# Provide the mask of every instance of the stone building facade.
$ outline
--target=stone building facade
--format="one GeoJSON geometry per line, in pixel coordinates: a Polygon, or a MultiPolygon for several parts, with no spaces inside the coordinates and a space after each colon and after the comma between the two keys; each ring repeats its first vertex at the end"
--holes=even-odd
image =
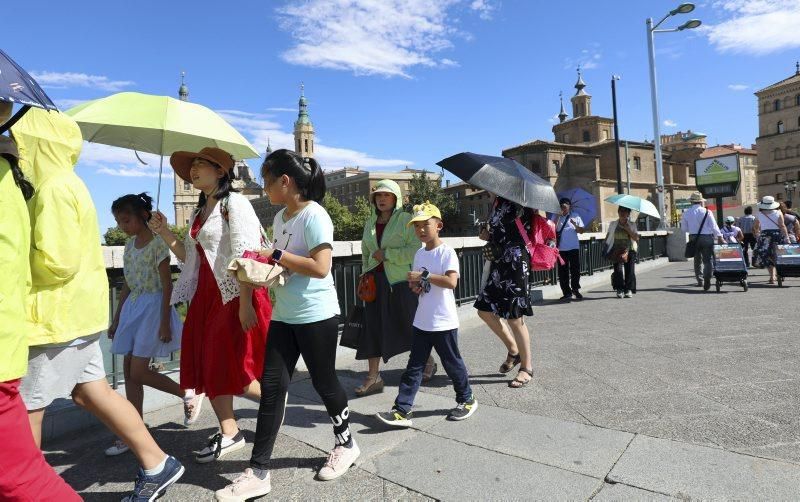
{"type": "Polygon", "coordinates": [[[662,152],[672,152],[681,150],[692,149],[705,150],[707,147],[707,136],[702,133],[687,130],[686,132],[678,131],[677,133],[669,135],[661,135],[662,152]]]}
{"type": "Polygon", "coordinates": [[[487,220],[492,208],[494,196],[483,190],[464,182],[450,183],[448,181],[442,191],[454,198],[456,202],[456,216],[454,220],[445,223],[448,236],[476,236],[478,231],[477,224],[487,220]]]}
{"type": "MultiPolygon", "coordinates": [[[[759,196],[772,195],[778,200],[786,200],[788,195],[785,189],[785,184],[800,180],[800,63],[797,63],[794,74],[755,93],[758,103],[759,136],[756,140],[758,156],[758,176],[759,196]]],[[[794,193],[793,202],[797,205],[800,194],[794,193]]]]}
{"type": "Polygon", "coordinates": [[[398,183],[405,197],[407,196],[412,178],[416,175],[420,176],[423,172],[429,180],[439,182],[442,176],[438,173],[406,168],[397,172],[382,172],[362,170],[358,167],[347,167],[325,173],[327,191],[343,205],[351,210],[355,210],[355,202],[360,197],[367,198],[379,180],[390,179],[398,183]]]}
{"type": "MultiPolygon", "coordinates": [[[[553,127],[554,141],[536,140],[502,150],[502,155],[516,160],[552,184],[558,192],[573,188],[581,188],[595,195],[600,200],[598,221],[603,228],[617,216],[617,207],[602,201],[617,192],[616,149],[613,133],[614,119],[591,115],[591,96],[585,91],[587,87],[579,73],[575,95],[571,98],[573,118],[569,120],[562,102],[559,117],[560,122],[553,127]]],[[[623,187],[630,186],[630,193],[657,204],[654,145],[648,142],[620,141],[623,187]],[[630,175],[626,168],[626,143],[630,175]]],[[[693,159],[673,159],[669,153],[665,153],[663,166],[665,191],[665,213],[671,215],[671,220],[675,220],[674,201],[688,196],[695,188],[695,180],[693,172],[693,159]]]]}

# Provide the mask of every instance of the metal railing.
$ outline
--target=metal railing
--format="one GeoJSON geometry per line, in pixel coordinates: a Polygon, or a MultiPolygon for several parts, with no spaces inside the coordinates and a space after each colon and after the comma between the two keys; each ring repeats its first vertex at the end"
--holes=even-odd
{"type": "MultiPolygon", "coordinates": [[[[354,306],[360,303],[356,295],[358,279],[361,274],[362,264],[360,255],[333,258],[332,274],[337,291],[342,320],[346,319],[354,306]]],[[[475,300],[480,290],[484,260],[480,246],[456,249],[460,265],[460,277],[455,292],[457,304],[464,304],[475,300]]],[[[597,272],[611,269],[613,265],[604,258],[603,253],[604,240],[592,237],[580,241],[581,275],[592,275],[597,272]]],[[[641,235],[638,252],[638,261],[653,260],[666,255],[666,247],[667,235],[659,234],[641,235]]],[[[110,300],[110,316],[113,316],[117,303],[118,294],[122,284],[122,269],[107,269],[111,289],[110,300]]],[[[107,370],[109,381],[115,389],[122,378],[122,357],[108,353],[107,370]]],[[[532,272],[529,287],[534,288],[557,283],[557,269],[532,272]]],[[[179,365],[179,352],[175,352],[168,361],[161,361],[165,369],[176,369],[179,365]]],[[[177,268],[173,267],[173,272],[177,272],[177,268]]]]}

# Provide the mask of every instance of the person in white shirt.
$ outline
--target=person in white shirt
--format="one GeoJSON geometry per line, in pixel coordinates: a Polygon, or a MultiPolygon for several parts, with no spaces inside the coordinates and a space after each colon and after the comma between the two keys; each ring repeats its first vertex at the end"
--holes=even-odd
{"type": "Polygon", "coordinates": [[[776,254],[776,245],[789,243],[789,237],[783,214],[779,209],[780,203],[776,202],[772,196],[764,196],[758,206],[759,211],[754,226],[754,232],[757,238],[757,243],[754,252],[754,259],[757,259],[761,267],[767,267],[770,277],[768,284],[774,284],[776,280],[775,272],[776,254]]]}
{"type": "Polygon", "coordinates": [[[578,234],[585,232],[584,223],[579,215],[571,211],[571,200],[563,197],[560,201],[561,213],[554,220],[557,238],[557,245],[560,255],[564,261],[558,267],[558,276],[563,295],[561,301],[570,301],[573,297],[579,300],[583,298],[580,292],[580,246],[578,234]]]}
{"type": "Polygon", "coordinates": [[[752,215],[752,206],[748,206],[744,208],[744,215],[738,221],[738,225],[743,234],[743,244],[745,262],[748,268],[751,266],[750,251],[754,250],[756,242],[753,229],[756,217],[752,215]]]}
{"type": "Polygon", "coordinates": [[[478,404],[470,388],[468,371],[458,348],[458,330],[459,324],[454,293],[459,277],[459,262],[455,251],[442,241],[439,235],[442,225],[441,213],[436,206],[428,202],[415,206],[409,225],[414,225],[416,235],[424,246],[417,251],[413,261],[412,269],[408,274],[408,281],[412,291],[419,295],[418,307],[413,321],[414,333],[409,361],[401,379],[397,396],[393,408],[388,412],[377,414],[378,419],[391,427],[410,427],[412,407],[422,379],[424,368],[432,349],[438,353],[445,371],[453,383],[457,406],[448,413],[449,420],[463,420],[469,417],[476,411],[478,404]]]}
{"type": "Polygon", "coordinates": [[[723,236],[723,240],[725,243],[738,244],[742,244],[744,240],[744,236],[742,230],[738,226],[734,225],[736,219],[732,216],[728,216],[725,220],[725,225],[720,229],[723,236]]]}
{"type": "Polygon", "coordinates": [[[681,228],[689,234],[690,242],[695,242],[694,265],[694,271],[698,286],[702,286],[705,291],[709,290],[712,271],[712,259],[714,242],[715,238],[722,244],[722,234],[713,215],[709,210],[704,207],[705,200],[700,192],[693,192],[689,199],[693,206],[682,213],[681,228]]]}

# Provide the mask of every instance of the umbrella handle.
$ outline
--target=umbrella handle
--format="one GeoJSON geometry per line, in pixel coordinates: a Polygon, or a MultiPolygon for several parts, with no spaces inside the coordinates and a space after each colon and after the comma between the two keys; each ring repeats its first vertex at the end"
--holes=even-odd
{"type": "Polygon", "coordinates": [[[20,120],[31,107],[30,105],[25,105],[19,110],[18,110],[16,114],[6,122],[0,126],[0,134],[2,134],[6,131],[10,129],[16,122],[20,120]]]}
{"type": "MultiPolygon", "coordinates": [[[[160,156],[159,174],[158,181],[157,193],[156,204],[156,211],[159,211],[160,195],[161,187],[161,183],[163,167],[163,156],[160,156]]],[[[138,153],[137,156],[138,158],[138,153]]]]}

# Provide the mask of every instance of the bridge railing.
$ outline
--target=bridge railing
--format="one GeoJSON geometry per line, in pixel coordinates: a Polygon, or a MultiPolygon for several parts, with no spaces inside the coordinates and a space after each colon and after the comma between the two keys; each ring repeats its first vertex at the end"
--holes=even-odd
{"type": "MultiPolygon", "coordinates": [[[[336,287],[343,320],[350,313],[354,306],[361,302],[356,295],[357,284],[362,268],[360,241],[335,242],[334,247],[332,273],[336,287]]],[[[458,254],[461,269],[459,281],[455,291],[456,300],[460,305],[474,301],[480,291],[484,260],[482,254],[482,248],[485,242],[475,238],[446,238],[445,240],[458,254]]],[[[603,257],[604,234],[581,234],[580,241],[581,275],[589,275],[612,268],[612,264],[603,257]]],[[[116,308],[123,280],[122,265],[123,247],[108,247],[104,249],[110,288],[110,301],[109,310],[111,319],[116,308]]],[[[664,231],[640,232],[638,261],[652,260],[666,255],[666,244],[668,233],[664,231]]],[[[115,388],[122,379],[122,357],[108,353],[106,359],[106,369],[109,381],[115,388]]],[[[557,284],[557,271],[554,269],[546,272],[532,272],[530,284],[531,289],[553,284],[557,284]]],[[[176,369],[179,365],[180,353],[175,351],[169,359],[158,363],[165,369],[176,369]]],[[[173,258],[173,273],[178,273],[177,263],[173,258]]],[[[111,343],[104,337],[104,344],[107,348],[111,343]]],[[[185,312],[185,307],[179,307],[180,312],[185,312]]]]}

